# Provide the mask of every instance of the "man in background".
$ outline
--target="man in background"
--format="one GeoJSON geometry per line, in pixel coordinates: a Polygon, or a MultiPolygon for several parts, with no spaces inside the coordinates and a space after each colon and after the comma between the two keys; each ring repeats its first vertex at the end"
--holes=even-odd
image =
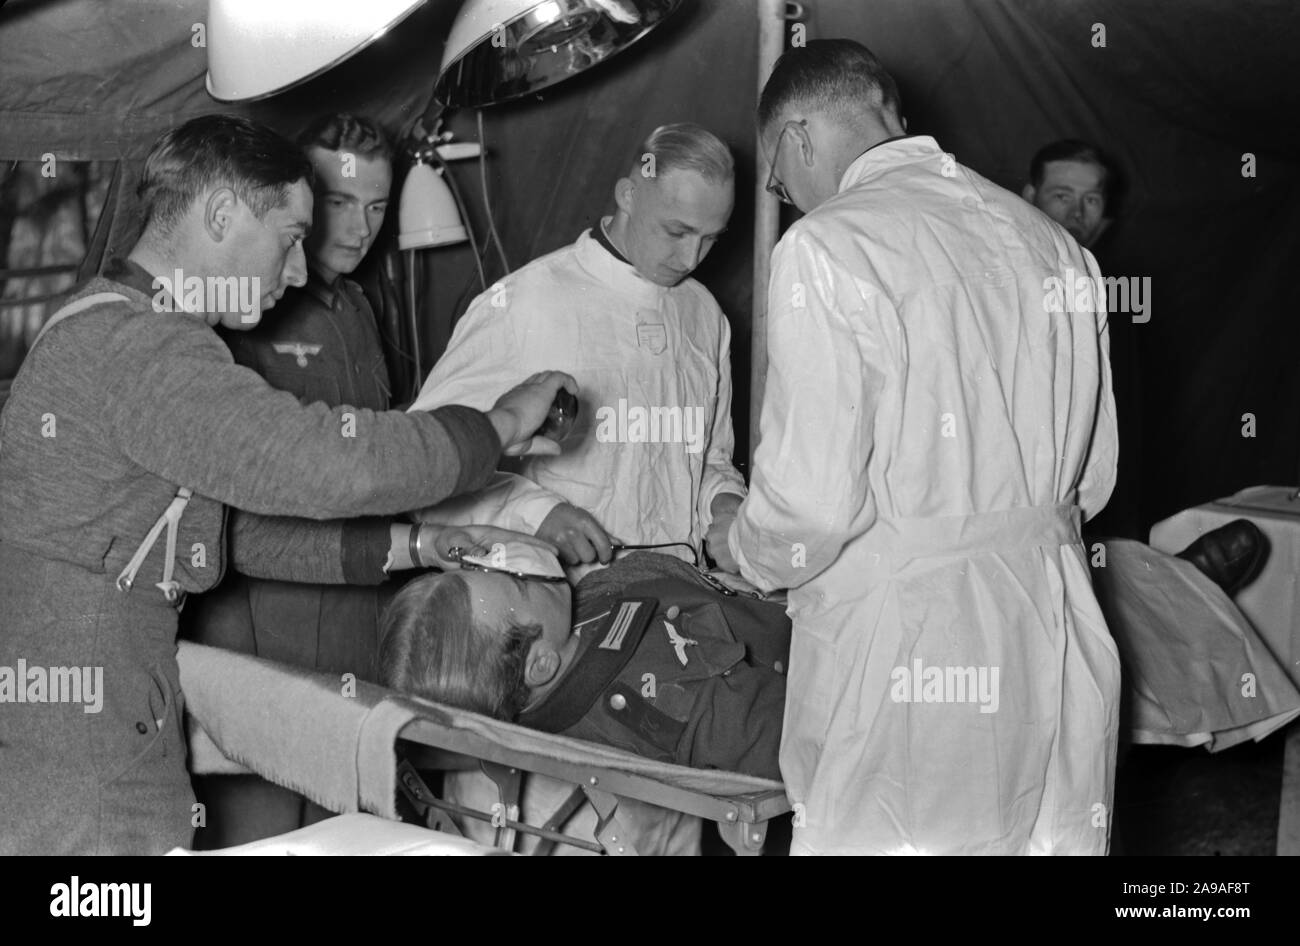
{"type": "MultiPolygon", "coordinates": [[[[1114,225],[1119,209],[1124,180],[1116,161],[1098,146],[1078,139],[1062,139],[1044,146],[1033,156],[1022,197],[1067,229],[1081,245],[1095,255],[1103,277],[1127,275],[1115,272],[1107,251],[1114,246],[1114,225]]],[[[1139,501],[1142,447],[1141,378],[1137,333],[1149,314],[1150,298],[1143,299],[1147,311],[1136,321],[1129,313],[1109,312],[1110,350],[1120,449],[1116,486],[1106,509],[1088,524],[1085,533],[1089,539],[1113,536],[1145,540],[1148,524],[1141,514],[1139,501]]]]}
{"type": "Polygon", "coordinates": [[[1067,229],[1083,247],[1092,250],[1113,221],[1111,196],[1118,180],[1110,159],[1096,146],[1075,139],[1065,139],[1043,146],[1031,160],[1029,181],[1021,193],[1025,199],[1067,229]]]}

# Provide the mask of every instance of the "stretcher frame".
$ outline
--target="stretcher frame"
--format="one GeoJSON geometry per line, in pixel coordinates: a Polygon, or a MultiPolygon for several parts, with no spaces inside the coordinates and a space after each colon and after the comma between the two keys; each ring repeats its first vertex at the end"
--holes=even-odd
{"type": "Polygon", "coordinates": [[[446,726],[424,716],[407,724],[399,734],[398,781],[399,791],[417,818],[428,828],[462,836],[451,814],[487,821],[496,828],[495,847],[512,852],[521,834],[533,835],[541,839],[534,855],[548,855],[559,843],[613,856],[634,856],[639,853],[618,815],[620,799],[633,799],[716,822],[721,837],[738,856],[762,855],[769,821],[792,810],[784,790],[772,789],[733,795],[717,795],[602,766],[583,765],[501,745],[474,733],[446,726]],[[497,787],[499,809],[485,811],[446,801],[431,791],[412,758],[423,768],[444,771],[482,770],[497,787]],[[542,825],[531,825],[509,816],[520,811],[525,775],[532,773],[547,776],[573,787],[559,810],[542,825]],[[562,834],[562,827],[588,801],[598,814],[593,840],[562,834]]]}
{"type": "Polygon", "coordinates": [[[648,759],[613,747],[534,730],[400,693],[361,680],[349,683],[344,693],[335,675],[296,668],[263,658],[184,641],[178,646],[178,666],[188,708],[191,771],[195,774],[255,774],[306,796],[333,812],[367,811],[391,819],[413,820],[446,833],[464,836],[450,815],[486,820],[496,828],[495,846],[511,852],[522,834],[540,837],[539,854],[562,844],[614,855],[638,854],[619,812],[621,799],[630,799],[714,821],[727,844],[740,855],[761,854],[769,821],[792,809],[780,782],[722,771],[694,769],[648,759]],[[447,771],[482,770],[497,787],[498,801],[486,812],[438,798],[421,776],[420,769],[447,771]],[[573,787],[562,807],[540,826],[517,821],[525,778],[531,772],[573,787]],[[591,840],[560,833],[565,824],[588,801],[598,818],[591,840]],[[294,750],[283,752],[282,734],[292,728],[294,750]]]}

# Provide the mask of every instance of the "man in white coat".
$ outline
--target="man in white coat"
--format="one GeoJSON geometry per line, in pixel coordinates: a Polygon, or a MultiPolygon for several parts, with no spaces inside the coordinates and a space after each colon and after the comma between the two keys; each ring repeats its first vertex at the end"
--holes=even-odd
{"type": "Polygon", "coordinates": [[[572,370],[582,386],[578,420],[560,455],[524,461],[520,476],[505,474],[484,491],[425,513],[421,518],[460,523],[464,515],[550,538],[570,565],[610,561],[610,539],[629,544],[685,543],[699,549],[712,522],[730,523],[746,489],[732,462],[730,326],[711,294],[690,276],[725,229],[733,206],[734,162],[724,142],[695,124],[661,126],[650,135],[615,190],[616,212],[569,246],[535,260],[479,295],[458,323],[447,350],[431,372],[411,410],[427,410],[438,404],[491,404],[501,378],[525,378],[535,363],[572,370]]]}
{"type": "Polygon", "coordinates": [[[774,191],[807,213],[784,234],[773,255],[768,334],[770,366],[751,490],[728,535],[732,564],[761,588],[787,587],[794,629],[781,767],[795,810],[794,853],[1103,854],[1108,847],[1120,682],[1117,654],[1092,590],[1079,526],[1103,507],[1113,487],[1117,453],[1105,314],[1095,294],[1062,281],[1100,276],[1094,260],[1066,231],[1015,196],[960,165],[928,136],[906,136],[895,83],[870,52],[853,41],[828,39],[784,54],[760,97],[759,121],[774,191]]]}

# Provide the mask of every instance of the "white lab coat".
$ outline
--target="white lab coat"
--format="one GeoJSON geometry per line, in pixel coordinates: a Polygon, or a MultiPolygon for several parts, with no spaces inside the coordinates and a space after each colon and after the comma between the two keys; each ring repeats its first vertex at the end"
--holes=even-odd
{"type": "Polygon", "coordinates": [[[566,501],[591,512],[612,536],[625,543],[687,542],[699,546],[711,521],[710,503],[722,491],[744,496],[744,480],[731,464],[734,440],[731,416],[730,327],[711,294],[693,279],[667,289],[644,280],[634,268],[611,255],[588,231],[571,245],[531,262],[478,296],[457,325],[446,352],[432,370],[411,411],[455,403],[486,410],[510,387],[542,369],[572,373],[581,388],[579,418],[559,457],[528,458],[521,466],[522,477],[503,473],[486,489],[419,514],[426,521],[489,523],[533,533],[557,504],[566,501]]]}
{"type": "Polygon", "coordinates": [[[1118,656],[1092,591],[1078,524],[1104,507],[1114,484],[1117,450],[1105,314],[1047,312],[1045,279],[1099,273],[1092,256],[1031,205],[950,160],[928,136],[883,142],[849,165],[837,194],[792,226],[774,251],[769,301],[769,372],[751,490],[729,539],[744,576],[761,588],[788,587],[794,628],[781,766],[796,811],[793,850],[797,853],[1104,853],[1108,848],[1119,691],[1118,656]]]}

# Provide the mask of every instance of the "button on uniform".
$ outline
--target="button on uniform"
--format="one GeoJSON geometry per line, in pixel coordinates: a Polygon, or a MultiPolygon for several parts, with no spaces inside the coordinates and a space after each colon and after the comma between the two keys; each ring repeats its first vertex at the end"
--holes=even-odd
{"type": "Polygon", "coordinates": [[[627,707],[627,699],[621,694],[616,693],[610,697],[609,704],[611,708],[619,712],[627,707]]]}

